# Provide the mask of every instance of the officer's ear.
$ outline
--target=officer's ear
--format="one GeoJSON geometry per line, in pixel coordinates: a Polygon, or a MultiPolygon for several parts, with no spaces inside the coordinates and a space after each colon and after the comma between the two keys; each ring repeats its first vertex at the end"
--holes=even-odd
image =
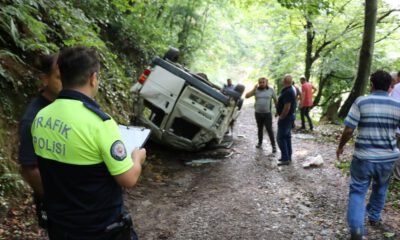
{"type": "Polygon", "coordinates": [[[97,74],[98,73],[94,72],[90,75],[89,82],[91,87],[96,87],[98,84],[97,74]]]}

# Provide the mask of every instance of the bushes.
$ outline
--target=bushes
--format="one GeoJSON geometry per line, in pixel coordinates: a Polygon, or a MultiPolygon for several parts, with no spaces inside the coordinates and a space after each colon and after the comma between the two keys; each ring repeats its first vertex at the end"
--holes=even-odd
{"type": "MultiPolygon", "coordinates": [[[[189,0],[138,1],[124,0],[91,0],[69,1],[57,0],[53,1],[43,0],[1,0],[0,6],[0,94],[2,101],[0,108],[0,143],[7,143],[0,151],[3,157],[0,163],[0,197],[10,194],[14,194],[14,190],[25,187],[22,182],[16,169],[16,154],[18,145],[17,132],[17,123],[25,107],[37,93],[40,85],[36,79],[38,72],[35,66],[41,54],[55,52],[64,47],[80,44],[93,47],[98,50],[102,62],[100,92],[96,99],[105,111],[111,114],[117,121],[126,124],[130,122],[132,109],[129,88],[153,56],[162,54],[171,45],[178,45],[178,34],[185,30],[186,36],[185,42],[179,44],[188,44],[199,43],[198,37],[194,37],[194,41],[187,41],[193,28],[195,33],[200,30],[200,25],[192,23],[192,18],[184,18],[174,19],[177,14],[174,10],[178,8],[190,10],[193,15],[203,4],[195,3],[189,0]]],[[[198,16],[196,23],[200,23],[202,17],[198,16]]],[[[189,46],[181,46],[189,50],[189,46]]]]}

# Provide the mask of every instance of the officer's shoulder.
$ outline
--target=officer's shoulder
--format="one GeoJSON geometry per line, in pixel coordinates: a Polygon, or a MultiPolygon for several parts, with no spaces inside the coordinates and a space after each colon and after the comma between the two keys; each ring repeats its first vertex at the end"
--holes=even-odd
{"type": "Polygon", "coordinates": [[[110,120],[111,118],[111,117],[100,109],[95,106],[94,106],[91,104],[87,103],[83,103],[84,106],[88,109],[94,113],[104,121],[110,120]]]}

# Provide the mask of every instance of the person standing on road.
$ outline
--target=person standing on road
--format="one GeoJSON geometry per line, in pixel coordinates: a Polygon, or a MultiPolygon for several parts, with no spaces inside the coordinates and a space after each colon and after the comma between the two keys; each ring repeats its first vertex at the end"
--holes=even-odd
{"type": "Polygon", "coordinates": [[[58,62],[63,88],[55,101],[40,111],[34,119],[31,130],[34,148],[37,156],[44,190],[44,199],[48,216],[48,231],[50,240],[75,240],[80,239],[103,240],[128,240],[137,239],[130,216],[123,210],[122,187],[130,187],[136,184],[146,155],[145,149],[135,150],[131,154],[127,154],[117,124],[108,114],[104,113],[93,99],[98,92],[100,63],[96,51],[90,48],[82,47],[71,47],[61,51],[58,58],[58,62]]]}
{"type": "Polygon", "coordinates": [[[308,82],[304,76],[300,78],[300,80],[302,85],[301,90],[301,100],[300,104],[301,122],[301,129],[305,131],[305,117],[306,117],[309,123],[310,130],[312,131],[313,129],[313,125],[312,120],[309,115],[310,110],[313,105],[313,99],[312,101],[314,91],[318,90],[312,85],[312,84],[308,82]]]}
{"type": "Polygon", "coordinates": [[[257,125],[258,131],[258,143],[256,147],[261,149],[263,140],[263,130],[265,126],[272,146],[272,152],[276,154],[276,146],[275,139],[273,131],[272,122],[272,101],[273,99],[275,106],[277,102],[277,98],[275,92],[272,88],[268,86],[268,79],[264,77],[258,78],[258,83],[250,92],[246,93],[245,97],[248,98],[255,96],[255,117],[257,125]]]}
{"type": "Polygon", "coordinates": [[[296,103],[299,102],[300,104],[301,98],[301,92],[299,88],[295,85],[295,81],[293,81],[292,84],[293,89],[295,93],[296,99],[296,103]]]}
{"type": "MultiPolygon", "coordinates": [[[[292,84],[293,89],[295,93],[296,99],[296,104],[299,104],[301,100],[301,92],[299,88],[295,85],[295,81],[293,81],[292,84]]],[[[293,123],[292,128],[295,129],[296,125],[294,120],[293,123]]]]}
{"type": "Polygon", "coordinates": [[[283,88],[280,95],[278,99],[277,107],[278,125],[278,130],[277,137],[278,145],[281,151],[281,157],[279,160],[278,166],[289,165],[292,160],[292,153],[291,132],[294,120],[295,120],[296,102],[296,98],[295,93],[292,86],[292,76],[288,74],[283,78],[283,88]]]}
{"type": "MultiPolygon", "coordinates": [[[[392,83],[394,83],[394,85],[391,94],[392,97],[398,100],[400,100],[400,71],[392,75],[392,83]]],[[[393,177],[398,181],[400,181],[400,161],[396,161],[395,166],[393,172],[393,177]]],[[[396,131],[397,145],[398,148],[400,148],[400,131],[399,127],[396,131]]]]}
{"type": "Polygon", "coordinates": [[[25,181],[28,183],[33,190],[33,197],[36,208],[36,214],[38,219],[38,223],[41,227],[46,228],[46,216],[45,209],[43,205],[43,190],[42,183],[38,166],[37,157],[34,151],[31,132],[31,125],[36,115],[40,110],[48,105],[55,100],[58,94],[62,90],[59,72],[57,64],[57,54],[52,55],[45,55],[41,57],[39,69],[40,71],[40,78],[43,82],[44,86],[40,93],[27,107],[19,123],[19,137],[20,141],[19,152],[19,162],[21,166],[20,172],[25,181]]]}
{"type": "Polygon", "coordinates": [[[222,89],[222,93],[226,94],[227,91],[234,91],[235,87],[236,86],[232,84],[232,80],[231,79],[227,79],[227,83],[225,84],[224,85],[222,89]]]}
{"type": "Polygon", "coordinates": [[[400,123],[400,101],[390,97],[387,92],[391,83],[391,78],[390,74],[382,70],[378,70],[371,75],[371,95],[358,97],[353,104],[345,120],[345,127],[343,131],[337,151],[337,159],[342,154],[345,145],[353,135],[354,129],[358,128],[358,135],[355,144],[355,148],[350,169],[351,179],[350,183],[347,219],[351,234],[352,239],[362,239],[364,232],[364,216],[366,211],[370,225],[375,226],[381,225],[381,212],[384,207],[391,174],[393,169],[394,163],[400,156],[400,152],[396,145],[395,132],[400,123]],[[373,180],[372,191],[367,205],[365,208],[365,198],[372,179],[373,180]]]}

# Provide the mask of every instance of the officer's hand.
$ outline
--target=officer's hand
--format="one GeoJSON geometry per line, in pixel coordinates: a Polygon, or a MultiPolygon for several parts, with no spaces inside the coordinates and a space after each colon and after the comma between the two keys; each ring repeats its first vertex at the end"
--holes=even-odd
{"type": "Polygon", "coordinates": [[[132,153],[131,155],[135,162],[138,161],[139,161],[141,165],[142,164],[145,162],[146,156],[146,149],[144,148],[140,148],[142,149],[135,149],[132,153]]]}

